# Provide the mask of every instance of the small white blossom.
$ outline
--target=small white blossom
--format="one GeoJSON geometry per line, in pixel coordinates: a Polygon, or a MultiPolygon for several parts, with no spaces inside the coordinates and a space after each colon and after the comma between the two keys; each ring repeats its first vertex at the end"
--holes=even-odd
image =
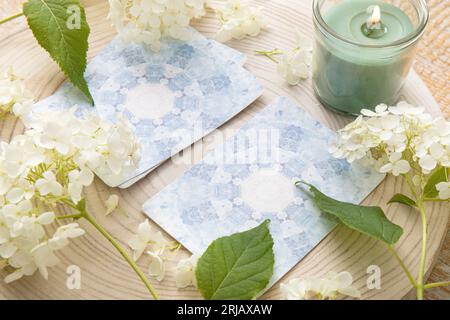
{"type": "Polygon", "coordinates": [[[277,68],[279,74],[285,79],[288,84],[293,85],[297,85],[300,81],[308,78],[310,73],[310,68],[312,61],[312,41],[308,38],[304,36],[298,31],[296,33],[296,42],[295,46],[293,50],[286,53],[282,56],[277,68]]]}
{"type": "Polygon", "coordinates": [[[109,0],[110,10],[108,17],[109,18],[121,37],[126,42],[146,43],[153,51],[160,51],[161,37],[168,36],[176,39],[185,40],[189,40],[191,36],[189,26],[191,19],[195,18],[199,18],[205,14],[205,0],[109,0]]]}
{"type": "Polygon", "coordinates": [[[105,202],[106,208],[105,216],[106,215],[108,215],[114,211],[118,206],[119,202],[119,198],[117,195],[113,194],[112,195],[111,194],[105,202]]]}
{"type": "Polygon", "coordinates": [[[80,170],[73,170],[69,172],[68,177],[69,178],[68,191],[73,202],[78,203],[81,199],[81,195],[83,187],[91,185],[94,179],[94,175],[91,170],[87,168],[84,168],[80,170]]]}
{"type": "Polygon", "coordinates": [[[133,256],[134,260],[138,260],[146,249],[149,248],[154,254],[161,255],[164,251],[168,244],[168,241],[164,237],[160,231],[152,231],[151,227],[148,220],[146,220],[140,224],[139,223],[138,229],[136,234],[132,236],[128,242],[128,244],[133,250],[133,256]]]}
{"type": "Polygon", "coordinates": [[[57,181],[55,176],[53,172],[49,171],[47,171],[42,174],[42,178],[37,180],[35,184],[36,187],[39,191],[42,196],[48,195],[50,194],[56,196],[58,196],[62,194],[63,190],[62,186],[57,181]]]}
{"type": "Polygon", "coordinates": [[[232,39],[240,40],[247,36],[256,37],[265,27],[265,23],[262,14],[262,9],[258,7],[251,7],[246,3],[240,0],[228,0],[224,7],[216,10],[222,25],[216,36],[216,39],[221,42],[226,42],[232,39]]]}
{"type": "Polygon", "coordinates": [[[48,280],[48,272],[47,268],[52,267],[58,264],[59,260],[53,251],[47,243],[42,243],[37,246],[33,248],[30,252],[34,259],[34,264],[35,262],[37,268],[44,279],[48,280]]]}
{"type": "Polygon", "coordinates": [[[446,200],[450,198],[450,182],[441,182],[437,184],[436,183],[436,188],[439,193],[439,198],[443,200],[446,200]]]}
{"type": "Polygon", "coordinates": [[[11,67],[4,71],[0,71],[0,117],[8,113],[13,113],[17,117],[26,117],[31,111],[32,106],[34,102],[31,94],[25,87],[23,80],[16,76],[13,71],[11,67]]]}
{"type": "Polygon", "coordinates": [[[390,172],[395,176],[408,173],[411,167],[410,166],[409,162],[403,159],[401,159],[402,155],[402,154],[398,152],[395,152],[390,154],[389,158],[389,162],[380,168],[379,171],[382,173],[386,173],[390,172]]]}
{"type": "Polygon", "coordinates": [[[311,63],[312,57],[311,52],[301,51],[294,51],[286,54],[282,57],[277,69],[279,74],[285,79],[287,83],[291,85],[295,85],[299,84],[301,80],[307,79],[309,76],[309,68],[311,63]]]}
{"type": "Polygon", "coordinates": [[[58,228],[51,239],[47,240],[49,245],[53,250],[59,250],[69,244],[69,239],[75,238],[84,235],[85,231],[79,227],[78,223],[69,223],[58,228]]]}
{"type": "Polygon", "coordinates": [[[128,242],[128,244],[133,251],[133,256],[134,260],[138,260],[147,247],[149,243],[152,236],[151,226],[150,225],[147,219],[143,223],[139,224],[138,228],[137,233],[132,236],[128,242]]]}
{"type": "Polygon", "coordinates": [[[310,278],[303,280],[297,278],[290,280],[287,284],[281,283],[280,288],[284,294],[286,299],[291,300],[297,300],[316,299],[323,300],[336,298],[338,294],[341,294],[357,298],[360,298],[361,294],[352,284],[353,280],[351,274],[347,272],[335,273],[333,272],[328,274],[325,278],[310,278]]]}
{"type": "Polygon", "coordinates": [[[184,259],[180,260],[177,265],[175,269],[175,280],[177,288],[184,288],[190,286],[196,286],[196,280],[195,271],[197,263],[199,257],[196,255],[192,255],[191,257],[184,259]]]}
{"type": "Polygon", "coordinates": [[[375,111],[374,111],[367,109],[363,109],[361,110],[361,114],[367,117],[382,117],[388,114],[389,114],[388,107],[386,104],[380,104],[375,107],[375,111]]]}

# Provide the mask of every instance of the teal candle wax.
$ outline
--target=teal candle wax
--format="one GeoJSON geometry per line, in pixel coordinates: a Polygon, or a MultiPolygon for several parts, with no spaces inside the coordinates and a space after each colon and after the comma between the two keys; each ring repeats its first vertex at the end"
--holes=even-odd
{"type": "Polygon", "coordinates": [[[314,88],[319,98],[324,105],[341,112],[354,115],[359,114],[362,108],[372,109],[380,103],[393,104],[398,100],[400,92],[413,61],[415,42],[407,45],[392,45],[414,32],[414,26],[408,15],[398,7],[384,2],[373,0],[344,0],[328,8],[321,15],[323,21],[333,33],[328,34],[319,26],[319,22],[315,20],[316,37],[313,64],[313,78],[314,88]],[[367,12],[369,6],[379,5],[380,11],[380,23],[373,34],[367,32],[367,19],[373,16],[367,12]]]}

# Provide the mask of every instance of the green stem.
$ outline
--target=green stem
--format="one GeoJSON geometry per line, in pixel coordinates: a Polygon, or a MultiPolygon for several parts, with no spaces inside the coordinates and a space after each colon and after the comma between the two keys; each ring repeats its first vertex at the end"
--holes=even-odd
{"type": "Polygon", "coordinates": [[[446,199],[434,198],[424,198],[423,201],[426,202],[446,202],[450,201],[450,199],[444,200],[446,199]]]}
{"type": "Polygon", "coordinates": [[[80,214],[100,232],[117,250],[127,262],[143,282],[155,300],[159,298],[157,294],[150,283],[145,275],[140,269],[135,262],[125,251],[120,245],[102,226],[98,224],[92,216],[85,210],[80,210],[80,214]]]}
{"type": "Polygon", "coordinates": [[[83,215],[79,213],[77,214],[73,214],[61,216],[58,216],[55,218],[60,219],[78,219],[82,217],[83,217],[83,215]]]}
{"type": "Polygon", "coordinates": [[[262,55],[268,58],[272,61],[276,63],[278,63],[278,61],[272,56],[277,55],[283,54],[283,52],[277,49],[274,49],[269,51],[259,50],[254,50],[255,54],[260,55],[262,55]]]}
{"type": "Polygon", "coordinates": [[[407,276],[413,287],[416,287],[416,284],[410,272],[407,267],[404,263],[403,261],[392,246],[390,245],[388,245],[388,249],[396,259],[407,276]]]}
{"type": "Polygon", "coordinates": [[[417,300],[423,300],[424,290],[424,278],[426,258],[427,240],[427,223],[426,214],[421,198],[417,202],[417,204],[419,209],[422,222],[422,247],[419,268],[419,272],[417,280],[417,300]]]}
{"type": "Polygon", "coordinates": [[[428,289],[444,286],[448,286],[450,285],[450,281],[445,281],[447,282],[441,282],[431,283],[424,285],[425,290],[426,289],[428,289]]]}
{"type": "Polygon", "coordinates": [[[419,210],[422,224],[422,240],[421,253],[419,265],[419,271],[416,283],[416,292],[418,300],[424,300],[424,288],[425,290],[424,279],[425,270],[427,247],[427,223],[426,212],[423,203],[424,200],[422,195],[419,195],[416,191],[413,183],[409,175],[405,175],[406,180],[410,188],[410,189],[416,200],[417,206],[419,210]]]}
{"type": "Polygon", "coordinates": [[[415,187],[412,181],[410,176],[407,174],[404,175],[404,176],[411,191],[413,195],[418,201],[419,197],[415,189],[415,187]]]}
{"type": "Polygon", "coordinates": [[[0,25],[12,20],[22,16],[25,14],[21,13],[18,13],[18,14],[11,16],[2,20],[0,20],[0,25]]]}

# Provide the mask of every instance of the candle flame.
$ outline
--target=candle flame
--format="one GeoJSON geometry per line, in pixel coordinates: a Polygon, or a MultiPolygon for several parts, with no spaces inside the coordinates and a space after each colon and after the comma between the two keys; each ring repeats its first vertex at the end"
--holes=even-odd
{"type": "Polygon", "coordinates": [[[367,10],[368,13],[372,16],[368,18],[367,23],[368,28],[371,29],[375,27],[380,24],[381,20],[381,10],[379,6],[377,5],[371,5],[373,6],[369,6],[367,10]]]}

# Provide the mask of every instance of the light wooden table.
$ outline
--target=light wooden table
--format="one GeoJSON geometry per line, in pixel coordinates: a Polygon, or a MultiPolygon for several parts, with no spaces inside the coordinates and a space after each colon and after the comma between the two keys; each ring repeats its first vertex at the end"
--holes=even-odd
{"type": "MultiPolygon", "coordinates": [[[[59,256],[63,262],[52,270],[48,282],[37,275],[29,277],[9,285],[0,284],[0,298],[37,299],[62,299],[149,298],[148,294],[134,274],[111,246],[90,225],[82,224],[87,230],[87,235],[72,242],[59,256]],[[65,284],[67,276],[66,267],[73,264],[80,266],[82,271],[82,290],[67,290],[65,284]]],[[[348,270],[355,276],[357,286],[367,299],[393,298],[397,299],[407,297],[411,287],[399,267],[381,244],[340,226],[334,231],[287,275],[283,280],[298,276],[321,275],[331,270],[336,271],[348,270]],[[372,264],[378,264],[382,270],[382,290],[367,290],[365,285],[366,277],[366,267],[372,264]]],[[[293,39],[292,28],[299,26],[307,32],[311,31],[309,0],[261,0],[257,2],[265,7],[271,29],[259,37],[229,44],[248,54],[247,68],[258,76],[266,89],[264,96],[225,126],[235,128],[240,127],[267,104],[276,95],[288,95],[319,119],[333,128],[342,127],[348,120],[324,110],[316,101],[308,82],[299,87],[290,88],[274,75],[274,66],[268,60],[251,55],[252,49],[288,48],[293,39]]],[[[88,192],[88,203],[100,223],[104,226],[124,245],[144,217],[141,212],[141,206],[146,200],[185,171],[187,167],[175,166],[169,162],[128,190],[110,190],[97,179],[88,192]],[[121,198],[120,210],[107,217],[103,215],[104,209],[103,202],[110,193],[119,193],[121,198]],[[128,212],[128,217],[120,212],[128,212]]],[[[64,78],[56,66],[38,46],[26,26],[25,20],[21,18],[0,27],[0,65],[12,64],[18,73],[26,77],[28,86],[39,99],[49,95],[60,85],[64,78]]],[[[420,46],[415,67],[430,90],[446,116],[450,116],[449,78],[449,1],[430,0],[429,4],[431,13],[431,20],[420,46]]],[[[392,194],[404,188],[402,180],[388,178],[364,202],[384,207],[389,217],[404,227],[405,233],[397,246],[407,265],[416,273],[420,248],[420,224],[417,213],[395,205],[386,208],[386,202],[392,194]]],[[[440,281],[449,280],[450,236],[444,241],[448,223],[449,208],[441,205],[430,206],[430,236],[427,269],[430,274],[433,265],[437,263],[429,280],[440,281]],[[439,256],[439,250],[444,242],[444,248],[439,256]]],[[[114,35],[114,31],[105,20],[107,9],[106,0],[84,0],[92,30],[89,57],[95,56],[114,35]]],[[[173,274],[169,271],[166,279],[160,283],[152,280],[162,298],[200,298],[195,289],[177,290],[174,286],[173,274]]],[[[435,103],[420,81],[413,72],[404,92],[411,100],[425,103],[432,107],[435,103]]],[[[10,121],[0,124],[0,136],[4,141],[21,132],[23,128],[20,123],[10,121]]],[[[24,0],[0,0],[0,17],[6,17],[20,11],[20,7],[24,0]]],[[[212,36],[217,26],[216,18],[211,13],[195,25],[198,29],[208,36],[212,36]]],[[[427,298],[450,299],[447,287],[429,291],[427,298]]],[[[265,294],[264,298],[280,298],[277,285],[265,294]]],[[[144,270],[149,262],[144,259],[138,262],[144,270]]],[[[168,261],[168,270],[173,267],[177,261],[168,261]]],[[[188,252],[182,251],[179,256],[186,256],[188,252]]],[[[213,147],[206,141],[207,148],[213,147]]]]}

